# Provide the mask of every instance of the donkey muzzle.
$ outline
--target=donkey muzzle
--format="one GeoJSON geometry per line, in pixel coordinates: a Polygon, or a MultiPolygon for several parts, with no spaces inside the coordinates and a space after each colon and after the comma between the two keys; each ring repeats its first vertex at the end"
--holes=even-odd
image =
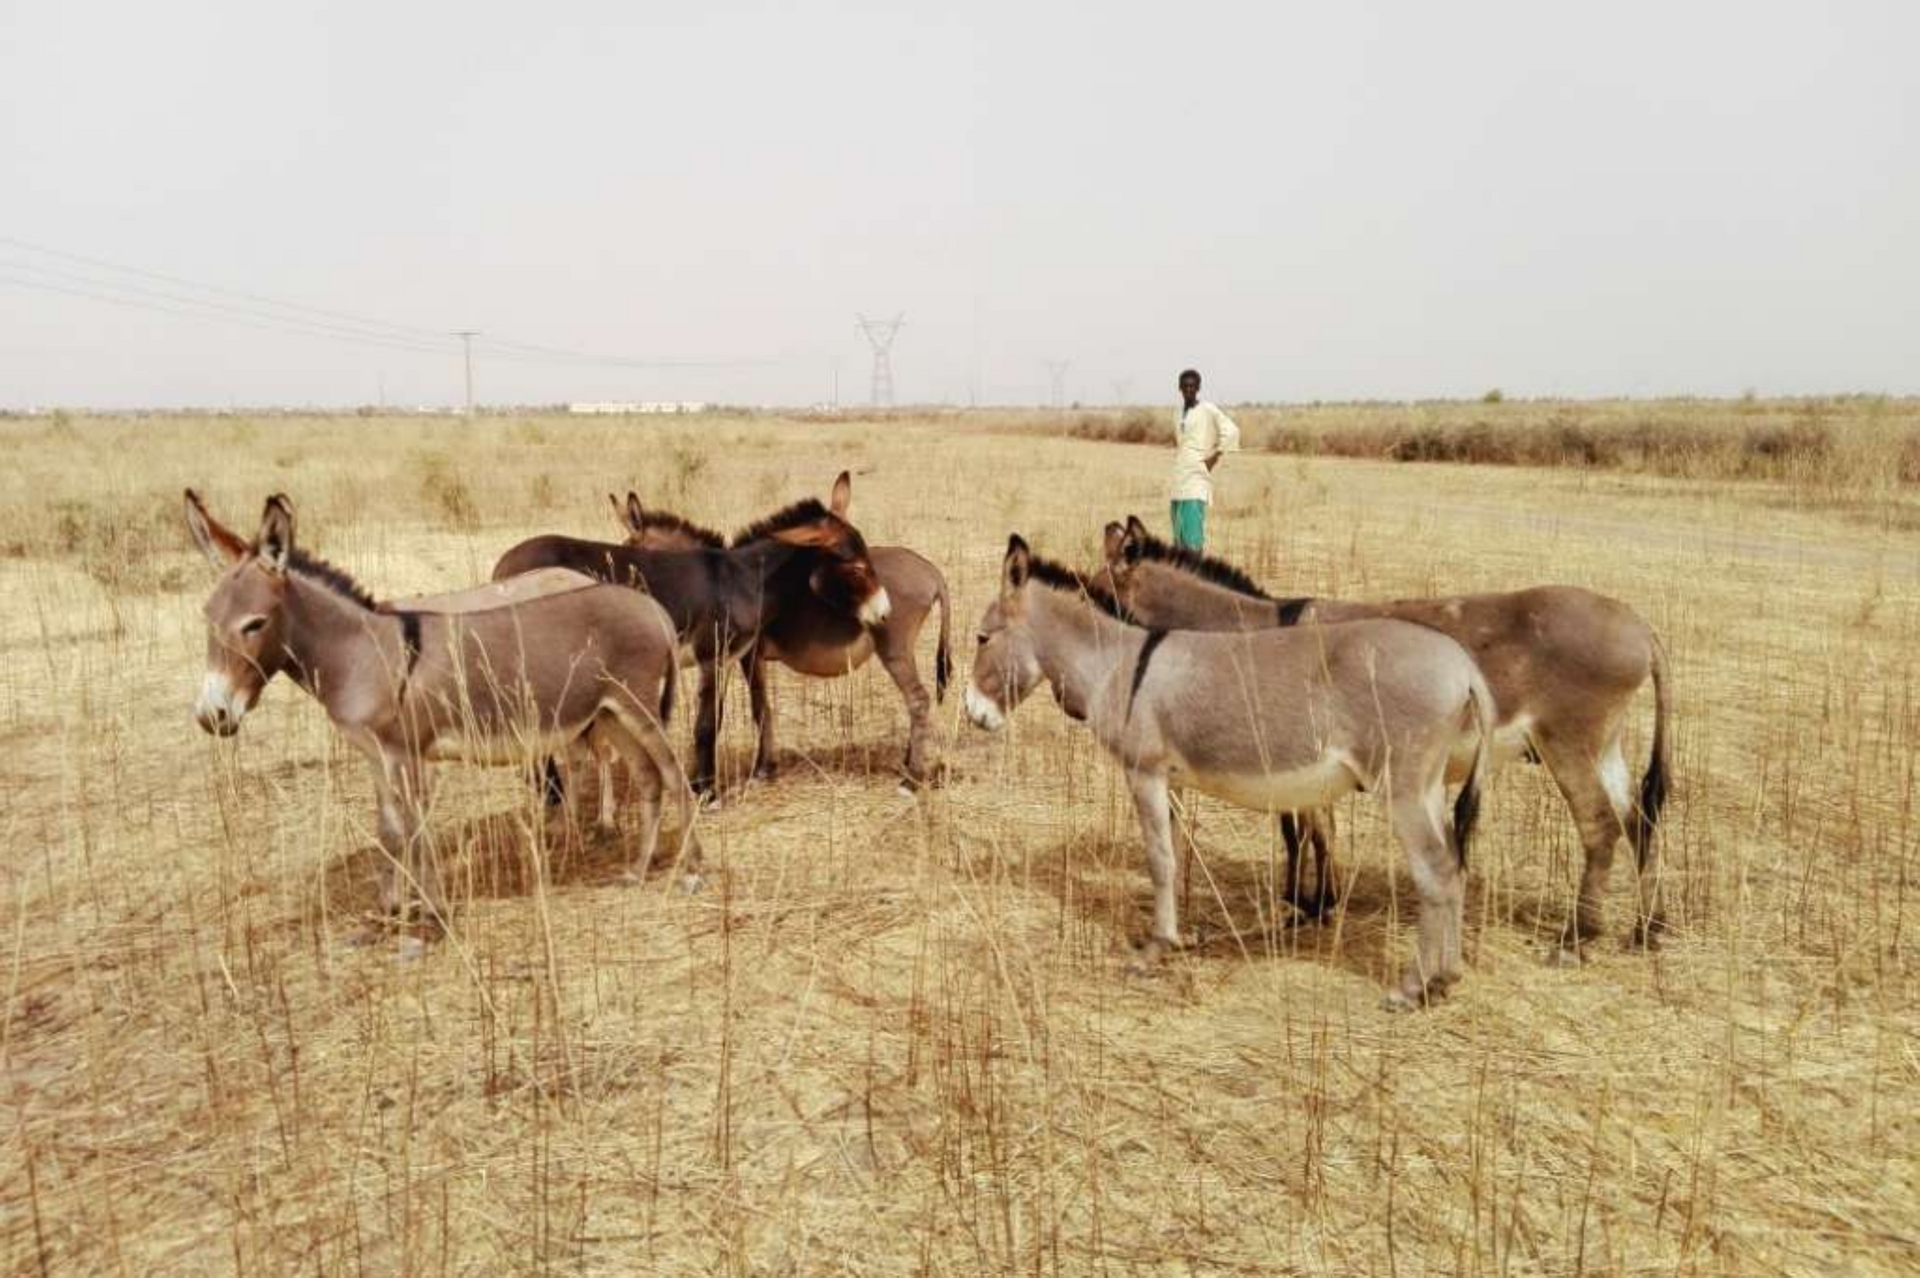
{"type": "Polygon", "coordinates": [[[209,734],[221,737],[230,737],[239,731],[242,719],[251,707],[251,697],[239,692],[224,676],[209,674],[205,678],[201,692],[194,709],[194,716],[199,726],[209,734]]]}
{"type": "Polygon", "coordinates": [[[997,732],[1005,726],[1006,718],[1004,711],[970,681],[965,692],[965,708],[968,716],[975,726],[990,732],[997,732]]]}
{"type": "Polygon", "coordinates": [[[890,597],[885,587],[881,587],[859,608],[858,619],[864,626],[873,627],[884,623],[890,615],[891,611],[890,597]]]}

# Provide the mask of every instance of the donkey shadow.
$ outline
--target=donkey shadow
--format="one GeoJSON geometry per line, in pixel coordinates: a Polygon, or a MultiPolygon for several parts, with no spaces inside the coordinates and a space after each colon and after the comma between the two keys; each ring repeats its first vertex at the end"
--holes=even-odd
{"type": "MultiPolygon", "coordinates": [[[[820,775],[898,785],[910,784],[904,743],[893,737],[879,737],[866,741],[848,740],[818,747],[779,747],[774,758],[776,774],[771,783],[777,786],[785,779],[820,775]]],[[[744,779],[753,771],[754,755],[750,748],[733,753],[723,752],[722,777],[744,779]]],[[[920,784],[927,786],[943,785],[946,772],[943,757],[935,756],[932,777],[920,784]]]]}
{"type": "MultiPolygon", "coordinates": [[[[621,805],[615,828],[603,831],[594,822],[598,788],[589,783],[578,787],[571,806],[546,810],[536,798],[461,818],[432,812],[424,825],[450,907],[457,912],[464,901],[524,899],[543,881],[548,888],[627,886],[639,879],[650,884],[670,872],[679,854],[682,827],[669,808],[650,864],[634,865],[640,835],[638,810],[616,780],[621,805]]],[[[377,917],[381,912],[377,881],[389,856],[376,840],[366,839],[355,849],[332,859],[325,868],[322,889],[327,912],[350,917],[377,917]]]]}
{"type": "MultiPolygon", "coordinates": [[[[1317,919],[1302,914],[1284,900],[1284,853],[1203,847],[1197,857],[1181,843],[1176,877],[1182,932],[1197,936],[1179,952],[1181,961],[1208,963],[1303,961],[1329,965],[1371,982],[1390,981],[1407,959],[1418,908],[1411,884],[1395,877],[1397,870],[1344,858],[1334,872],[1337,900],[1317,919]]],[[[1092,831],[1074,834],[1030,855],[1022,878],[1049,893],[1091,928],[1108,931],[1118,952],[1134,951],[1147,939],[1153,908],[1153,891],[1140,838],[1131,832],[1112,837],[1092,831]]]]}

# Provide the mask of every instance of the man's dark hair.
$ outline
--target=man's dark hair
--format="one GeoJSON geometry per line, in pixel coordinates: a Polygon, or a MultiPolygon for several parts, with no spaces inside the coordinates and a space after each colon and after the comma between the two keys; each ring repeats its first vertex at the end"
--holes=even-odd
{"type": "Polygon", "coordinates": [[[1191,379],[1197,382],[1201,381],[1201,375],[1196,369],[1186,369],[1181,372],[1177,380],[1181,382],[1191,379]]]}

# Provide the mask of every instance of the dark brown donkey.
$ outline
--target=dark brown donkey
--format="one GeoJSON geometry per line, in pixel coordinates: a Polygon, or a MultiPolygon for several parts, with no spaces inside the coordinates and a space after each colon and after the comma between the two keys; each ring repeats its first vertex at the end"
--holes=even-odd
{"type": "MultiPolygon", "coordinates": [[[[1562,935],[1557,957],[1576,958],[1581,944],[1602,931],[1604,895],[1616,845],[1624,834],[1637,852],[1638,905],[1634,939],[1649,944],[1663,925],[1654,829],[1669,789],[1671,695],[1662,647],[1652,630],[1629,606],[1575,586],[1544,586],[1516,592],[1380,602],[1271,597],[1233,565],[1159,541],[1137,517],[1105,528],[1105,565],[1094,576],[1112,591],[1111,606],[1140,625],[1201,630],[1243,630],[1377,618],[1408,620],[1448,634],[1468,650],[1482,669],[1499,709],[1494,746],[1496,763],[1528,754],[1549,768],[1579,827],[1586,860],[1575,914],[1562,935]],[[1622,749],[1624,719],[1634,697],[1651,677],[1655,707],[1651,761],[1635,798],[1622,749]]],[[[1327,905],[1330,811],[1281,818],[1289,853],[1288,895],[1310,914],[1327,905]],[[1302,901],[1298,886],[1302,837],[1313,842],[1319,867],[1317,896],[1302,901]]]]}
{"type": "Polygon", "coordinates": [[[663,785],[678,802],[688,887],[698,886],[690,788],[663,730],[678,669],[671,623],[656,603],[632,591],[595,583],[562,593],[451,613],[379,606],[344,573],[295,548],[293,510],[284,495],[269,499],[255,540],[247,542],[216,521],[191,489],[186,494],[186,521],[197,545],[222,575],[204,609],[208,632],[207,666],[195,713],[201,727],[214,735],[232,736],[274,675],[283,670],[320,702],[345,739],[372,762],[378,798],[382,906],[401,913],[417,891],[434,921],[446,918],[437,871],[423,839],[429,760],[516,763],[584,741],[598,752],[618,751],[642,778],[647,805],[636,871],[650,859],[660,820],[656,800],[663,785]]]}
{"type": "Polygon", "coordinates": [[[511,548],[495,566],[492,576],[496,581],[538,568],[566,567],[611,583],[646,590],[668,611],[680,642],[699,664],[702,677],[696,731],[695,791],[711,796],[715,782],[715,749],[722,716],[721,666],[742,657],[761,635],[787,613],[814,600],[869,627],[885,622],[892,606],[858,530],[816,500],[800,501],[742,531],[731,546],[660,550],[553,535],[534,537],[511,548]]]}
{"type": "MultiPolygon", "coordinates": [[[[875,654],[904,697],[910,723],[902,789],[918,788],[931,778],[932,705],[944,697],[951,671],[949,596],[945,577],[933,563],[909,548],[897,546],[870,546],[873,567],[893,606],[884,624],[871,628],[811,595],[777,617],[743,658],[758,735],[755,775],[767,779],[775,773],[775,738],[772,708],[766,693],[766,662],[777,662],[805,675],[827,679],[849,675],[875,654]],[[921,679],[915,656],[920,632],[936,604],[940,613],[935,661],[935,691],[931,697],[921,679]]],[[[645,509],[635,493],[629,492],[624,505],[610,494],[608,499],[632,546],[659,549],[721,548],[727,544],[720,534],[669,512],[645,509]]],[[[843,471],[833,484],[829,509],[842,519],[849,517],[851,476],[843,471]]]]}

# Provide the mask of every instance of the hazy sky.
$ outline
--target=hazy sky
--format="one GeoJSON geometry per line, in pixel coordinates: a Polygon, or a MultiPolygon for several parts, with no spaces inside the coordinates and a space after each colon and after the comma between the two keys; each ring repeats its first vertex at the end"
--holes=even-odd
{"type": "Polygon", "coordinates": [[[460,398],[460,364],[446,329],[598,356],[724,364],[670,369],[505,360],[484,338],[475,348],[482,401],[673,398],[789,403],[866,397],[869,357],[853,313],[907,315],[893,358],[901,400],[1043,401],[1049,359],[1070,359],[1069,397],[1169,400],[1178,368],[1197,363],[1220,400],[1476,395],[1920,391],[1920,12],[1915,3],[1377,3],[836,5],[684,3],[166,3],[0,0],[0,238],[0,345],[0,404],[416,403],[460,398]],[[339,340],[367,324],[300,313],[331,337],[261,330],[266,305],[54,258],[41,248],[378,321],[419,351],[339,340]],[[142,301],[155,311],[22,286],[23,282],[142,301]],[[191,301],[211,296],[252,315],[229,323],[191,301]]]}

